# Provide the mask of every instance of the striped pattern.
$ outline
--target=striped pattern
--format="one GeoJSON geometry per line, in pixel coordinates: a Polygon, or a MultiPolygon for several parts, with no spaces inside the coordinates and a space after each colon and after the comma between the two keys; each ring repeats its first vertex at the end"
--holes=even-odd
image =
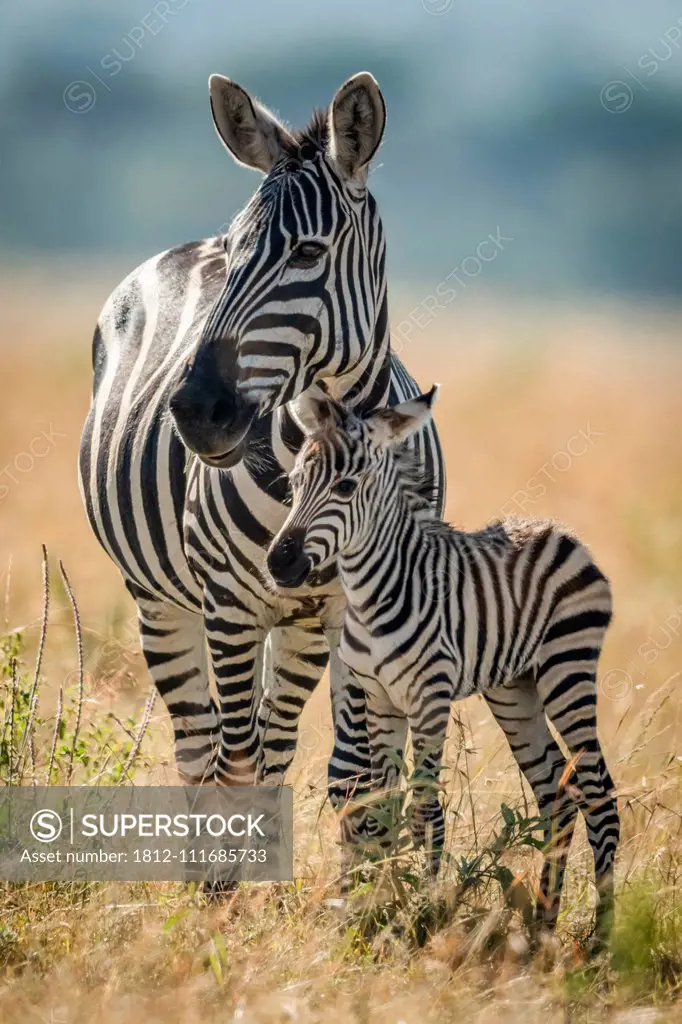
{"type": "MultiPolygon", "coordinates": [[[[538,908],[538,922],[549,929],[555,926],[567,853],[578,810],[585,816],[601,899],[597,916],[600,933],[608,929],[612,902],[614,857],[619,836],[619,818],[612,783],[597,736],[597,662],[611,614],[611,588],[582,543],[551,521],[506,520],[477,533],[460,532],[426,515],[420,485],[421,471],[395,445],[427,423],[434,391],[420,399],[363,418],[326,398],[312,402],[314,431],[299,455],[292,476],[294,503],[290,516],[271,549],[268,564],[278,566],[278,551],[295,537],[308,572],[315,572],[331,559],[337,560],[348,603],[340,654],[366,689],[373,786],[390,789],[398,784],[395,751],[402,756],[408,724],[421,771],[436,781],[441,766],[451,702],[475,693],[482,694],[506,736],[516,760],[533,789],[545,824],[548,850],[542,872],[538,908]],[[551,721],[570,752],[568,763],[549,730],[551,721]]],[[[433,870],[437,870],[444,839],[444,817],[434,784],[415,791],[414,838],[422,844],[430,831],[433,870]]]]}
{"type": "Polygon", "coordinates": [[[296,161],[285,159],[275,168],[231,228],[225,244],[235,267],[205,326],[205,337],[238,338],[235,369],[241,392],[260,406],[261,413],[292,400],[320,377],[351,378],[342,384],[360,404],[371,406],[376,399],[376,370],[387,350],[367,346],[368,339],[386,342],[385,269],[385,241],[376,203],[366,189],[357,194],[350,191],[326,159],[314,132],[324,132],[324,125],[316,122],[305,137],[303,155],[296,161]],[[301,268],[286,261],[307,237],[316,239],[324,249],[320,263],[301,268]]]}
{"type": "MultiPolygon", "coordinates": [[[[306,585],[285,595],[274,593],[264,576],[265,551],[289,513],[288,475],[304,435],[291,401],[313,380],[322,379],[357,408],[367,410],[417,394],[416,386],[390,348],[383,233],[375,202],[357,173],[344,177],[341,164],[329,159],[328,120],[319,116],[279,154],[250,203],[223,236],[173,248],[142,265],[117,287],[103,309],[93,341],[94,396],[81,441],[80,482],[88,519],[101,544],[120,569],[138,608],[142,648],[151,674],[173,720],[177,768],[187,782],[245,783],[258,775],[269,782],[282,779],[295,751],[299,717],[332,652],[331,681],[336,743],[329,767],[330,794],[336,805],[370,782],[364,691],[351,683],[337,653],[345,603],[334,567],[306,585]],[[240,395],[256,409],[240,462],[228,469],[182,444],[168,404],[210,353],[212,387],[222,388],[220,401],[237,403],[240,395]],[[301,238],[323,240],[324,256],[312,266],[299,266],[301,238]],[[211,696],[209,662],[217,687],[211,696]]],[[[437,484],[437,503],[442,502],[444,481],[441,454],[434,429],[418,440],[415,452],[437,484]]],[[[184,408],[183,431],[196,429],[184,408]]]]}

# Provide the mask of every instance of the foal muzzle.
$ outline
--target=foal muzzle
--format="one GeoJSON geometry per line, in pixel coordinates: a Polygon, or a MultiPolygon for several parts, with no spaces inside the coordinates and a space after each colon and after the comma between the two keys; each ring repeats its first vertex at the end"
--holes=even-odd
{"type": "Polygon", "coordinates": [[[279,537],[270,548],[267,557],[267,567],[275,583],[279,586],[285,588],[294,588],[302,585],[309,576],[312,566],[311,560],[304,552],[305,531],[299,527],[279,537]]]}

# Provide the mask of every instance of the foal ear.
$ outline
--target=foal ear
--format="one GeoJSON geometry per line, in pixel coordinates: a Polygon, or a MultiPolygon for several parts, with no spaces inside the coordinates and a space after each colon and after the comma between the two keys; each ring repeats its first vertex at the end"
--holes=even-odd
{"type": "Polygon", "coordinates": [[[372,431],[374,442],[383,447],[389,447],[399,443],[418,430],[430,419],[432,408],[436,400],[439,384],[434,384],[430,390],[416,398],[388,408],[379,410],[367,418],[366,422],[372,431]]]}
{"type": "Polygon", "coordinates": [[[325,388],[318,383],[314,385],[291,403],[290,408],[293,412],[294,417],[303,431],[309,435],[315,434],[330,428],[339,429],[344,427],[346,420],[346,414],[344,409],[341,405],[328,395],[325,388]]]}
{"type": "Polygon", "coordinates": [[[361,72],[345,82],[336,93],[329,109],[329,155],[343,178],[354,179],[359,184],[365,184],[369,164],[380,144],[384,130],[386,118],[386,108],[384,99],[377,82],[369,72],[361,72]]]}
{"type": "Polygon", "coordinates": [[[295,144],[292,136],[271,111],[249,95],[247,91],[228,78],[215,74],[209,77],[209,95],[214,124],[219,137],[238,163],[267,174],[285,152],[295,144]]]}

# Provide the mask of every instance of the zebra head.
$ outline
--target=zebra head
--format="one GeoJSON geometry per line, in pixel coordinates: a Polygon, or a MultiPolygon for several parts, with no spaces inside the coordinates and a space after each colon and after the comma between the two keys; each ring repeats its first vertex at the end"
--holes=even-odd
{"type": "Polygon", "coordinates": [[[292,400],[319,378],[349,376],[357,396],[369,395],[387,355],[389,338],[386,305],[384,233],[375,202],[367,188],[368,167],[381,141],[385,123],[385,102],[375,79],[365,71],[348,80],[336,94],[327,112],[316,112],[306,129],[294,133],[236,83],[216,74],[208,81],[213,118],[218,134],[236,161],[266,175],[251,200],[233,221],[225,237],[227,271],[224,287],[170,397],[170,407],[185,445],[213,466],[234,466],[244,454],[254,419],[292,400]]]}
{"type": "MultiPolygon", "coordinates": [[[[352,550],[354,544],[366,539],[368,530],[379,529],[381,519],[387,508],[386,498],[394,488],[401,487],[406,475],[414,474],[413,458],[395,450],[408,436],[421,428],[430,417],[438,386],[434,385],[430,391],[413,399],[362,417],[329,397],[308,399],[305,420],[309,433],[290,475],[293,497],[292,509],[284,525],[271,544],[267,556],[268,570],[276,585],[284,588],[300,586],[312,571],[321,569],[339,554],[352,550]]],[[[420,490],[420,483],[411,479],[411,496],[426,506],[428,502],[420,490]]]]}

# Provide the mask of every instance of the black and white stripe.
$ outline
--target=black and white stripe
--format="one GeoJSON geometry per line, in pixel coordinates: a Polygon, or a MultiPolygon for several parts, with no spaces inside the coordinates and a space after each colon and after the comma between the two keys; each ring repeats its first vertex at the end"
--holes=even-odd
{"type": "Polygon", "coordinates": [[[597,737],[597,662],[611,614],[611,588],[583,544],[550,520],[506,520],[477,533],[460,532],[426,514],[422,471],[396,446],[429,422],[435,387],[428,395],[363,417],[326,397],[311,398],[307,407],[313,433],[301,450],[291,476],[295,499],[290,516],[271,547],[267,561],[276,584],[285,585],[335,560],[348,601],[340,655],[366,689],[373,786],[390,789],[399,784],[395,753],[403,756],[408,724],[420,772],[432,781],[416,789],[412,831],[420,843],[431,830],[432,869],[437,870],[444,841],[444,818],[437,791],[451,702],[477,692],[485,697],[536,797],[545,824],[547,848],[538,903],[538,922],[551,929],[556,923],[566,857],[578,810],[583,812],[594,857],[599,894],[598,930],[608,931],[613,893],[613,863],[619,836],[619,819],[611,778],[597,737]],[[569,750],[568,762],[549,730],[550,720],[569,750]]]}
{"type": "MultiPolygon", "coordinates": [[[[291,401],[315,381],[325,380],[330,390],[364,411],[417,394],[416,386],[390,348],[383,232],[375,201],[366,187],[367,167],[384,131],[383,99],[373,78],[363,73],[342,86],[326,115],[316,115],[307,130],[294,135],[235,83],[213,77],[210,98],[219,134],[236,159],[266,173],[260,187],[225,236],[177,247],[141,265],[113,292],[100,317],[93,344],[94,397],[81,442],[80,475],[83,497],[92,529],[121,571],[138,606],[142,646],[150,672],[173,717],[177,766],[185,779],[236,783],[253,779],[259,761],[263,779],[281,779],[294,754],[300,712],[326,666],[331,646],[335,746],[330,765],[330,790],[336,803],[370,778],[363,691],[351,684],[337,654],[344,600],[333,568],[310,584],[283,595],[273,593],[263,577],[265,551],[288,514],[288,476],[303,435],[291,401]],[[217,702],[209,692],[209,657],[217,687],[217,702]]],[[[419,455],[443,495],[443,466],[434,430],[419,440],[419,455]]]]}

